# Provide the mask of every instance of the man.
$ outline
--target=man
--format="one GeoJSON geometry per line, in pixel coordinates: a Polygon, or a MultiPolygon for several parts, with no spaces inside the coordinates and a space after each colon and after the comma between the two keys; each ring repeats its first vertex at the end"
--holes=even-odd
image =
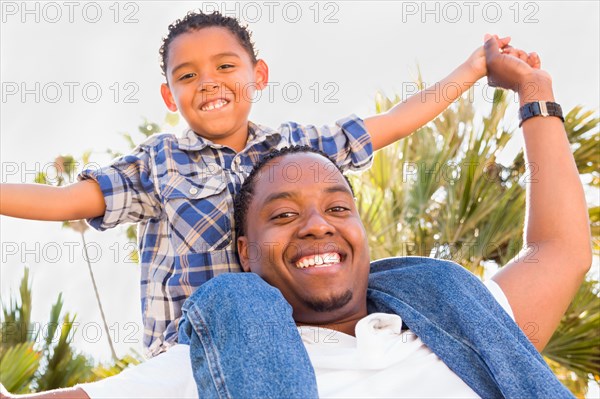
{"type": "MultiPolygon", "coordinates": [[[[138,367],[98,383],[63,392],[60,397],[101,397],[111,393],[117,396],[194,396],[188,357],[194,366],[194,376],[201,397],[230,397],[399,396],[478,397],[570,397],[569,393],[553,376],[537,352],[545,346],[589,268],[591,260],[587,212],[582,188],[563,127],[558,117],[525,117],[523,124],[527,161],[540,167],[536,182],[529,183],[525,243],[536,248],[537,263],[525,263],[526,256],[518,256],[496,274],[488,285],[489,291],[467,272],[451,263],[421,258],[393,259],[375,262],[369,278],[369,253],[364,229],[354,204],[352,189],[335,165],[322,155],[300,149],[286,150],[262,160],[245,182],[236,204],[236,224],[240,261],[247,274],[216,277],[196,292],[184,306],[185,319],[180,328],[180,345],[138,367]],[[532,345],[516,325],[537,325],[532,345]],[[386,279],[386,269],[401,269],[406,278],[401,281],[386,279]],[[298,324],[305,345],[298,345],[293,335],[298,324]],[[269,320],[282,320],[277,325],[266,325],[269,320]],[[247,306],[237,306],[244,298],[247,306]]],[[[530,66],[532,55],[516,54],[522,60],[502,54],[493,38],[486,43],[486,55],[493,84],[518,91],[522,105],[535,101],[554,101],[548,74],[530,66]],[[534,83],[536,90],[526,93],[527,83],[534,83]]]]}
{"type": "MultiPolygon", "coordinates": [[[[225,276],[200,289],[184,307],[187,317],[180,327],[180,342],[190,342],[197,385],[205,397],[312,397],[322,395],[323,379],[328,377],[316,365],[316,382],[305,348],[294,341],[291,313],[295,324],[329,328],[340,333],[353,334],[369,312],[397,313],[412,331],[478,395],[486,397],[562,397],[571,395],[551,376],[538,353],[546,345],[591,265],[590,235],[584,194],[561,119],[560,108],[555,105],[550,75],[540,69],[539,56],[504,46],[501,51],[494,37],[485,44],[488,75],[491,84],[516,91],[519,95],[527,163],[537,165],[536,179],[528,183],[525,247],[535,249],[535,256],[524,251],[502,268],[493,278],[507,299],[517,325],[511,322],[484,290],[456,268],[433,261],[387,261],[374,265],[367,293],[368,251],[362,226],[340,173],[332,173],[334,166],[306,155],[291,155],[269,160],[246,180],[236,207],[236,225],[239,257],[244,270],[254,272],[279,290],[269,293],[252,274],[243,274],[245,278],[225,276]],[[386,269],[402,269],[405,279],[386,279],[386,269]],[[530,343],[517,326],[535,326],[530,343]],[[270,320],[282,320],[276,327],[263,325],[270,320]],[[240,324],[247,327],[245,334],[239,335],[240,324]],[[225,325],[225,320],[235,320],[238,324],[225,325]],[[245,300],[253,306],[237,306],[245,300]],[[291,303],[291,310],[281,303],[291,303]]],[[[373,396],[401,396],[400,389],[382,392],[372,383],[373,396]]],[[[329,391],[334,396],[361,395],[355,391],[329,391]]],[[[457,396],[470,396],[467,392],[457,392],[457,396]]],[[[449,396],[442,388],[441,397],[449,396]]]]}

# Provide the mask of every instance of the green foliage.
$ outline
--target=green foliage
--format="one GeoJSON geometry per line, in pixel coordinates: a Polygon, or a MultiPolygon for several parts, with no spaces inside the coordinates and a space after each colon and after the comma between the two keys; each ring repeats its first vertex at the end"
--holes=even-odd
{"type": "MultiPolygon", "coordinates": [[[[372,259],[393,256],[419,255],[453,260],[482,277],[490,265],[504,265],[522,249],[522,235],[525,210],[525,179],[534,178],[535,168],[525,164],[522,150],[504,166],[497,161],[514,133],[503,125],[505,112],[508,106],[507,92],[496,89],[490,112],[477,120],[473,104],[464,98],[460,99],[433,121],[408,137],[377,152],[371,169],[357,176],[351,176],[356,193],[358,207],[367,231],[372,259]]],[[[600,301],[597,282],[590,281],[583,284],[543,354],[559,378],[577,395],[584,396],[589,377],[600,381],[600,301]]],[[[600,187],[598,147],[599,142],[598,121],[593,112],[576,107],[566,114],[565,126],[582,179],[593,188],[600,187]]],[[[589,209],[593,238],[597,252],[600,229],[600,208],[596,206],[589,209]]],[[[376,105],[377,112],[385,112],[400,100],[398,96],[393,100],[378,94],[376,105]]]]}
{"type": "Polygon", "coordinates": [[[600,313],[598,295],[598,281],[586,281],[579,289],[567,312],[562,318],[561,323],[543,352],[544,356],[574,373],[581,379],[587,380],[588,374],[592,374],[594,379],[600,382],[600,313]]]}
{"type": "Polygon", "coordinates": [[[82,355],[75,354],[71,344],[73,323],[75,319],[66,314],[61,320],[60,316],[63,303],[61,294],[51,309],[49,321],[44,327],[44,337],[39,338],[41,331],[37,325],[31,322],[32,295],[28,269],[26,269],[20,287],[20,301],[11,298],[8,306],[3,305],[2,330],[0,340],[0,381],[10,391],[16,393],[25,393],[34,390],[44,390],[73,385],[91,374],[91,360],[82,355]],[[60,326],[60,333],[58,342],[54,342],[55,335],[60,326]]]}
{"type": "Polygon", "coordinates": [[[93,381],[118,373],[130,366],[141,363],[141,356],[135,352],[131,355],[127,355],[110,365],[95,365],[91,358],[73,349],[72,342],[74,332],[75,316],[71,317],[68,313],[61,317],[63,302],[61,293],[51,308],[49,320],[42,328],[31,322],[32,294],[29,278],[29,270],[25,269],[24,277],[21,282],[18,300],[11,298],[8,305],[2,305],[2,329],[0,329],[0,381],[10,393],[28,393],[72,386],[78,383],[93,381]]]}
{"type": "Polygon", "coordinates": [[[99,365],[92,370],[93,373],[96,379],[101,379],[116,375],[127,368],[133,366],[140,364],[143,360],[143,356],[135,351],[132,350],[130,354],[124,356],[117,361],[112,364],[106,365],[99,365]]]}
{"type": "Polygon", "coordinates": [[[41,357],[41,353],[34,350],[32,342],[25,342],[6,347],[0,355],[0,381],[10,393],[25,393],[30,392],[30,388],[40,364],[41,357]]]}

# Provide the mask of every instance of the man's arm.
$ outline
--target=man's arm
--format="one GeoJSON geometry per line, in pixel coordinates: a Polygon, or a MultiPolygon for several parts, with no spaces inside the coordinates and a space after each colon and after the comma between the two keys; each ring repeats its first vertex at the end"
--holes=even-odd
{"type": "Polygon", "coordinates": [[[98,183],[93,180],[86,180],[62,187],[56,187],[39,184],[0,184],[0,214],[20,218],[39,220],[56,221],[75,220],[100,216],[104,214],[105,208],[105,200],[98,183]]]}
{"type": "MultiPolygon", "coordinates": [[[[462,64],[442,80],[412,96],[405,101],[398,104],[387,112],[366,118],[365,123],[367,130],[371,135],[373,150],[377,150],[409,135],[436,117],[455,101],[476,82],[486,74],[485,56],[483,47],[480,47],[462,64]]],[[[510,41],[510,37],[499,39],[500,46],[506,46],[510,41]]]]}
{"type": "Polygon", "coordinates": [[[63,389],[59,389],[46,392],[22,395],[13,395],[8,393],[4,393],[0,392],[0,399],[90,399],[88,395],[80,388],[65,388],[63,389]]]}
{"type": "MultiPolygon", "coordinates": [[[[519,255],[499,271],[493,278],[500,286],[510,302],[517,323],[529,337],[538,350],[542,350],[548,342],[589,269],[591,262],[591,249],[589,224],[585,197],[563,124],[558,117],[533,117],[523,123],[526,163],[531,171],[530,179],[527,183],[527,202],[524,238],[524,248],[519,255]]],[[[488,62],[488,75],[495,85],[517,91],[522,105],[529,102],[541,100],[554,101],[551,79],[549,74],[529,65],[536,64],[539,69],[539,58],[535,55],[517,51],[514,58],[499,52],[498,42],[492,38],[486,42],[485,49],[488,62]]]]}
{"type": "Polygon", "coordinates": [[[194,399],[198,398],[198,391],[194,378],[190,355],[190,347],[186,345],[175,345],[165,352],[138,365],[129,368],[116,375],[95,382],[82,384],[71,388],[64,388],[35,394],[17,395],[12,395],[0,389],[0,399],[87,399],[91,398],[106,399],[169,398],[183,398],[194,399]]]}

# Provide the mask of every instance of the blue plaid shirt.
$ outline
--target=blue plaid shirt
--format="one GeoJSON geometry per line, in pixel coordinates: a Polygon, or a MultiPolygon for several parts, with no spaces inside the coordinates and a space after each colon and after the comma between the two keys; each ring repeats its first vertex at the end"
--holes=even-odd
{"type": "Polygon", "coordinates": [[[297,145],[308,145],[326,152],[345,170],[361,170],[368,167],[372,159],[372,147],[370,138],[361,119],[353,115],[336,122],[335,126],[316,127],[311,125],[301,126],[292,122],[284,123],[276,130],[250,123],[248,140],[245,148],[239,153],[225,146],[215,144],[188,130],[180,138],[170,134],[154,135],[136,148],[133,153],[117,159],[110,165],[98,170],[86,170],[79,176],[80,180],[93,179],[98,182],[105,198],[106,210],[103,216],[87,220],[94,229],[103,230],[125,223],[138,223],[138,235],[141,266],[141,294],[144,329],[144,342],[148,356],[155,356],[174,344],[177,338],[177,327],[183,303],[200,285],[218,274],[241,271],[233,244],[233,199],[256,162],[265,154],[276,148],[297,145]]]}

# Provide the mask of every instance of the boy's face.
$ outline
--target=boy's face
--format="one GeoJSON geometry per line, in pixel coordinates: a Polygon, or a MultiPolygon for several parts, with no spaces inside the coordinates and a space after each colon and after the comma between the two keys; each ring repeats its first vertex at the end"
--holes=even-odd
{"type": "Polygon", "coordinates": [[[238,238],[238,251],[243,269],[256,273],[273,286],[279,289],[287,301],[292,305],[294,320],[303,323],[334,323],[357,314],[366,313],[366,294],[369,270],[369,252],[365,230],[353,200],[353,196],[345,179],[333,164],[319,155],[308,153],[291,154],[269,161],[257,176],[253,197],[247,211],[246,235],[238,238]]]}
{"type": "Polygon", "coordinates": [[[184,33],[178,36],[169,44],[166,74],[168,84],[162,84],[161,93],[168,108],[174,112],[179,110],[191,129],[197,134],[218,144],[228,145],[239,151],[244,147],[247,137],[248,117],[255,91],[264,89],[268,80],[268,69],[265,63],[260,60],[253,66],[250,56],[234,35],[225,28],[217,27],[210,27],[184,33]]]}

